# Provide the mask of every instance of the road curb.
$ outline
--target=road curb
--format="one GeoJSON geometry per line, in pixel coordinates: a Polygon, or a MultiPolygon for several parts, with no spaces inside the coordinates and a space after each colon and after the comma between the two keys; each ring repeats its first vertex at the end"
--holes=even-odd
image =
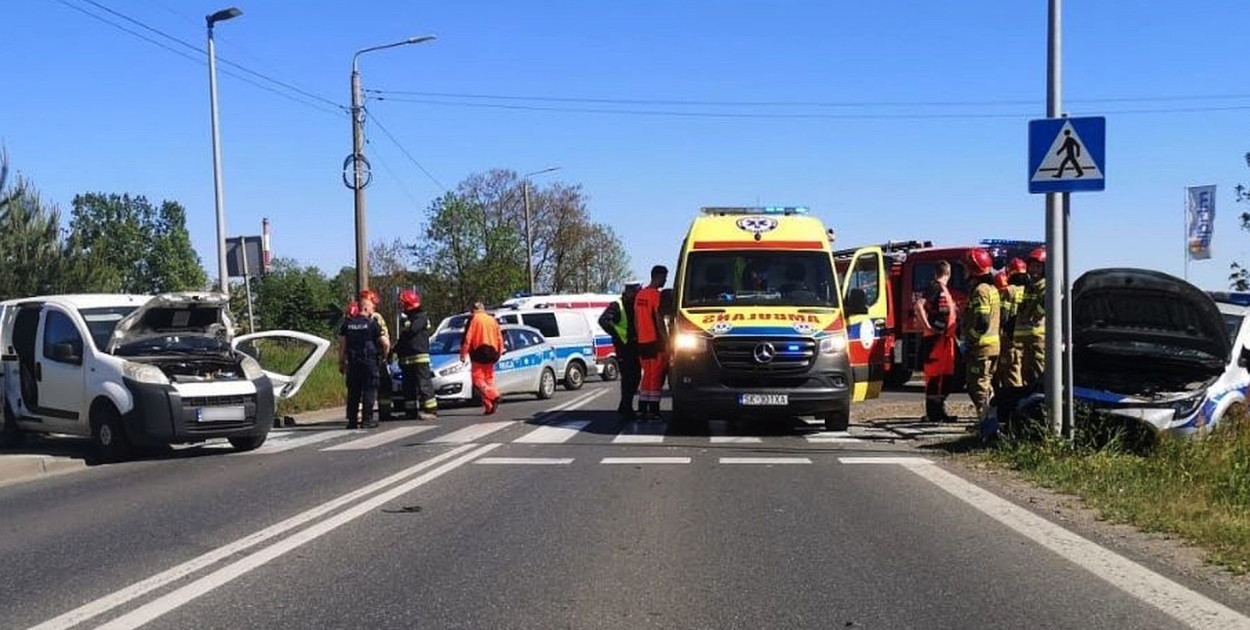
{"type": "Polygon", "coordinates": [[[0,486],[22,482],[46,475],[58,474],[87,468],[86,462],[80,459],[34,454],[14,454],[0,456],[0,486]]]}

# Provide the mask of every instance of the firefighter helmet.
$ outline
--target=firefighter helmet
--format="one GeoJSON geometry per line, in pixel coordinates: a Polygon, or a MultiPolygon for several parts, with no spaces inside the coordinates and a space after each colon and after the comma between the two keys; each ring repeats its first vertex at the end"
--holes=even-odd
{"type": "Polygon", "coordinates": [[[420,307],[421,303],[421,295],[412,289],[404,289],[399,296],[399,303],[402,309],[406,311],[410,310],[414,310],[420,307]]]}
{"type": "Polygon", "coordinates": [[[993,260],[991,255],[984,249],[977,248],[970,250],[965,254],[964,261],[965,270],[968,275],[972,277],[978,277],[992,272],[993,268],[993,260]]]}
{"type": "Polygon", "coordinates": [[[1007,273],[998,273],[994,275],[994,283],[997,289],[1001,291],[1006,290],[1009,285],[1007,275],[1007,273]]]}
{"type": "Polygon", "coordinates": [[[1045,264],[1047,255],[1045,247],[1038,247],[1031,252],[1028,257],[1029,261],[1045,264]]]}
{"type": "Polygon", "coordinates": [[[359,292],[358,299],[359,301],[368,300],[374,304],[375,306],[379,304],[379,298],[377,293],[371,289],[364,289],[359,292]]]}
{"type": "Polygon", "coordinates": [[[1012,258],[1009,262],[1006,272],[1009,275],[1023,274],[1027,273],[1027,265],[1021,258],[1012,258]]]}

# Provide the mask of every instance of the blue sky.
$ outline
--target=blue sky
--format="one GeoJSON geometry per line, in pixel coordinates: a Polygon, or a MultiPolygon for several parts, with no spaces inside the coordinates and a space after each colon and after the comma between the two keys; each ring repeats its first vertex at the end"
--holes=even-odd
{"type": "MultiPolygon", "coordinates": [[[[434,177],[427,177],[373,124],[368,131],[376,179],[368,191],[370,238],[417,239],[428,202],[472,172],[499,167],[525,172],[560,165],[559,180],[583,184],[594,219],[613,225],[624,241],[639,275],[654,262],[673,263],[689,219],[704,205],[802,204],[837,230],[842,247],[912,237],[953,245],[983,238],[1043,238],[1043,198],[1026,193],[1026,121],[1044,114],[1046,1],[1040,0],[849,2],[483,2],[235,0],[245,14],[216,28],[219,56],[339,104],[348,103],[350,56],[358,49],[429,32],[439,40],[362,56],[365,89],[390,91],[390,99],[368,103],[371,112],[434,177]],[[702,105],[470,99],[394,94],[401,91],[552,98],[708,102],[702,105]],[[591,113],[572,109],[684,112],[688,116],[591,113]],[[554,108],[562,111],[503,109],[482,104],[554,108]],[[791,105],[726,106],[743,100],[791,105]]],[[[1250,261],[1250,234],[1238,230],[1232,185],[1250,182],[1250,87],[1245,86],[1244,24],[1250,23],[1250,4],[1241,0],[1197,0],[1185,3],[1067,2],[1064,15],[1064,100],[1069,114],[1107,116],[1107,191],[1072,196],[1072,270],[1125,264],[1182,273],[1184,187],[1203,184],[1219,185],[1213,259],[1191,264],[1190,278],[1205,288],[1223,287],[1231,260],[1250,261]]],[[[207,269],[216,269],[207,68],[69,8],[93,11],[201,60],[203,56],[108,14],[86,0],[8,0],[0,27],[0,136],[15,165],[65,210],[79,191],[128,192],[179,200],[188,208],[192,239],[207,269]]],[[[307,98],[292,101],[222,73],[219,85],[228,233],[258,234],[261,217],[272,219],[274,252],[333,272],[353,262],[352,194],[341,182],[340,167],[350,148],[350,120],[307,98]]],[[[183,0],[91,0],[196,46],[204,46],[204,15],[229,5],[183,0]]]]}

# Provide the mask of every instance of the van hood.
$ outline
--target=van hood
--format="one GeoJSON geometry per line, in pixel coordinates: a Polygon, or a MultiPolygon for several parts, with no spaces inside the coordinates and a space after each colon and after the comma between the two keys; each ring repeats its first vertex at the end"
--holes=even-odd
{"type": "Polygon", "coordinates": [[[115,353],[119,347],[146,339],[174,336],[206,337],[216,339],[228,346],[234,341],[234,327],[229,312],[229,301],[226,295],[213,292],[179,292],[156,295],[118,322],[108,345],[108,353],[115,353]]]}
{"type": "Polygon", "coordinates": [[[1124,383],[1140,383],[1142,388],[1155,389],[1153,385],[1168,381],[1174,384],[1164,389],[1186,389],[1219,376],[1225,370],[1231,342],[1217,305],[1208,295],[1184,280],[1153,270],[1125,268],[1089,270],[1073,284],[1074,377],[1078,384],[1107,378],[1124,383]]]}

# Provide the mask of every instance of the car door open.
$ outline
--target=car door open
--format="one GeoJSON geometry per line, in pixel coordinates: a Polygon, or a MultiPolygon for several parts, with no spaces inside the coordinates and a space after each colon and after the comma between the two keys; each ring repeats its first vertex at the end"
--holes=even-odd
{"type": "Polygon", "coordinates": [[[262,332],[239,336],[234,339],[235,349],[248,355],[257,361],[274,386],[275,395],[279,398],[289,398],[294,396],[329,348],[330,342],[317,336],[295,331],[279,330],[262,332]]]}

